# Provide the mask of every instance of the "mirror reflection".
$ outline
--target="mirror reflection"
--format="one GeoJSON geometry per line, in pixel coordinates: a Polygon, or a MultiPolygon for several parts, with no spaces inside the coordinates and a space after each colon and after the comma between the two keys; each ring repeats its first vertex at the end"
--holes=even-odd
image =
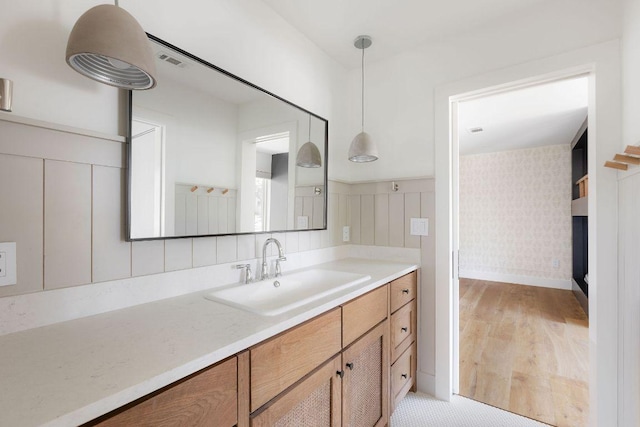
{"type": "Polygon", "coordinates": [[[248,84],[197,58],[150,35],[158,70],[158,86],[151,91],[131,91],[129,194],[129,217],[130,239],[136,239],[318,229],[326,228],[326,187],[327,121],[311,113],[248,84]]]}

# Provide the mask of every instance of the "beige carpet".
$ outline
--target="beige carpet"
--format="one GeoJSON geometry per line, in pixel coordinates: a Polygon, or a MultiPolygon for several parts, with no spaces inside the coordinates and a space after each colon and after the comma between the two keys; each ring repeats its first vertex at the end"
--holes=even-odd
{"type": "Polygon", "coordinates": [[[429,395],[420,393],[408,393],[395,410],[391,419],[391,427],[426,427],[430,426],[443,427],[544,427],[548,425],[460,396],[453,396],[451,402],[440,401],[429,395]]]}

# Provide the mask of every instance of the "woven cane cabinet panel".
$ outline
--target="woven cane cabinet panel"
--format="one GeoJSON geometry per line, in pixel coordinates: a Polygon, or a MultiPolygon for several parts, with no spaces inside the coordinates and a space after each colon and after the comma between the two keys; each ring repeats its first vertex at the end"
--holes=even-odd
{"type": "Polygon", "coordinates": [[[388,376],[389,368],[388,355],[389,351],[388,336],[388,322],[384,321],[357,341],[343,352],[343,367],[344,371],[343,386],[343,425],[355,427],[385,426],[388,421],[388,401],[389,397],[388,376]]]}
{"type": "Polygon", "coordinates": [[[340,405],[341,401],[341,382],[339,374],[341,363],[341,356],[337,355],[320,368],[274,400],[256,413],[251,420],[251,427],[339,427],[341,423],[340,405]]]}

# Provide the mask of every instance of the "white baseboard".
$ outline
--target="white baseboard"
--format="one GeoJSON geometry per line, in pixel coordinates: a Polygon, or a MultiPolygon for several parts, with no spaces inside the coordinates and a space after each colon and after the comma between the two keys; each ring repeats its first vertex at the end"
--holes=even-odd
{"type": "Polygon", "coordinates": [[[417,371],[416,375],[417,387],[418,391],[421,392],[426,393],[430,395],[435,396],[435,376],[421,371],[417,371]]]}
{"type": "Polygon", "coordinates": [[[464,278],[499,282],[519,284],[522,285],[533,286],[566,290],[572,290],[572,285],[571,280],[544,278],[531,276],[486,272],[481,272],[471,271],[460,269],[459,277],[464,278]]]}

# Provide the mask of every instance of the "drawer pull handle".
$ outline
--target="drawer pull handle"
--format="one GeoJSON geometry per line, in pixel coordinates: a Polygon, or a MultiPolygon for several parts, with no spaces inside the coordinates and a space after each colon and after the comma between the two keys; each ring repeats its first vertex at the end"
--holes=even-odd
{"type": "Polygon", "coordinates": [[[403,374],[400,376],[404,379],[407,379],[408,375],[407,374],[403,374]]]}
{"type": "Polygon", "coordinates": [[[347,363],[346,362],[346,367],[350,369],[351,370],[353,370],[354,366],[355,365],[351,362],[347,363]]]}
{"type": "Polygon", "coordinates": [[[404,294],[409,294],[410,290],[408,289],[403,289],[402,292],[404,294]]]}
{"type": "Polygon", "coordinates": [[[341,378],[345,377],[344,376],[344,371],[340,370],[341,371],[337,371],[336,374],[341,378]]]}
{"type": "Polygon", "coordinates": [[[408,328],[406,327],[402,327],[401,330],[403,332],[408,332],[408,328]]]}

